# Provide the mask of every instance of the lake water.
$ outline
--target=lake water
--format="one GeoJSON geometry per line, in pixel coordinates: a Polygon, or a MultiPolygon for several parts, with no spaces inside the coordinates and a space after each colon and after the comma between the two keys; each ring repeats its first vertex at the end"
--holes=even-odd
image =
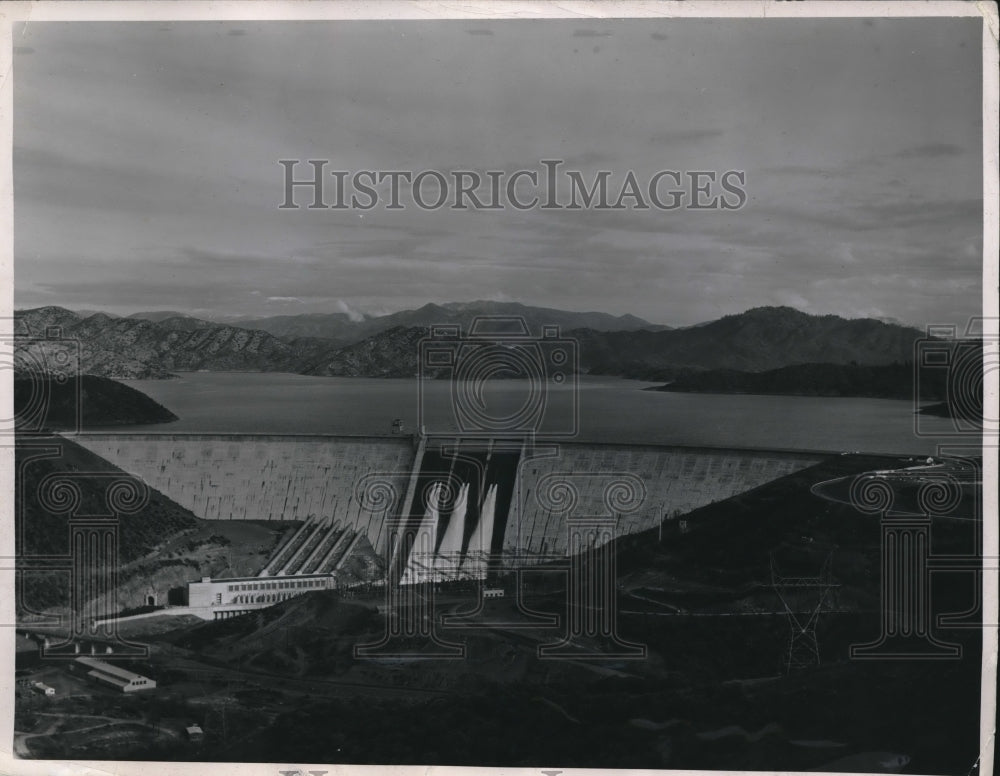
{"type": "MultiPolygon", "coordinates": [[[[644,391],[651,383],[603,377],[582,377],[576,389],[565,387],[548,392],[541,427],[562,430],[573,420],[573,396],[577,396],[580,441],[893,453],[934,454],[941,439],[915,436],[912,402],[880,399],[691,394],[644,391]]],[[[177,379],[126,381],[177,414],[181,420],[168,424],[118,427],[117,431],[202,432],[312,434],[388,434],[394,418],[403,419],[407,433],[418,427],[418,382],[413,379],[383,379],[316,377],[278,373],[216,373],[181,373],[177,379]]],[[[426,381],[421,384],[424,424],[429,432],[457,430],[450,381],[426,381]]],[[[529,394],[526,380],[494,381],[485,396],[487,419],[514,413],[529,394]]],[[[947,419],[921,417],[921,426],[946,433],[951,424],[947,419]]]]}

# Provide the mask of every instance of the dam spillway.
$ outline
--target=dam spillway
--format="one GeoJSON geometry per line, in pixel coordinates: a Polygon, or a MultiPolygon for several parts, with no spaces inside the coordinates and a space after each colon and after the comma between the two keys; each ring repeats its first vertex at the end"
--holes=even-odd
{"type": "Polygon", "coordinates": [[[332,529],[366,537],[376,551],[383,553],[387,539],[386,521],[405,509],[414,525],[433,519],[424,532],[437,556],[427,562],[445,576],[460,570],[478,575],[486,562],[475,553],[493,551],[520,557],[560,555],[568,550],[567,516],[546,502],[546,485],[563,480],[572,481],[575,516],[612,516],[618,536],[655,528],[665,516],[680,514],[745,492],[820,462],[823,453],[584,443],[571,442],[535,449],[495,448],[492,443],[478,442],[474,446],[402,436],[372,437],[274,435],[82,433],[71,437],[75,442],[149,485],[201,518],[219,520],[310,520],[328,527],[325,539],[305,528],[298,544],[283,555],[282,563],[304,568],[325,564],[336,540],[332,529]],[[380,511],[363,502],[358,483],[377,473],[395,496],[393,507],[380,511]],[[641,502],[619,512],[608,500],[608,483],[616,479],[641,483],[641,502]],[[439,494],[432,518],[418,495],[436,482],[451,482],[439,494]]]}

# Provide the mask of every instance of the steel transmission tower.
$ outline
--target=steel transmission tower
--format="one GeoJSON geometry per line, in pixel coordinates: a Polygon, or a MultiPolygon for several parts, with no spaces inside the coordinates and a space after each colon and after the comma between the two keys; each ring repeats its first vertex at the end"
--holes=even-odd
{"type": "Polygon", "coordinates": [[[789,645],[785,660],[786,673],[794,670],[820,664],[820,654],[816,630],[819,615],[826,605],[832,591],[841,586],[832,579],[832,552],[828,553],[817,576],[785,576],[781,574],[772,551],[770,555],[771,585],[782,603],[790,626],[789,645]]]}

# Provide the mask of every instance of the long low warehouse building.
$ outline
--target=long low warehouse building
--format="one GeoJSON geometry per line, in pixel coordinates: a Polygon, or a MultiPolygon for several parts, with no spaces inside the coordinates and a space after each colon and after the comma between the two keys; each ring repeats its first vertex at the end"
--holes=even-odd
{"type": "Polygon", "coordinates": [[[156,681],[149,678],[101,660],[85,657],[75,659],[77,664],[88,670],[86,675],[97,683],[117,689],[124,693],[156,689],[156,681]]]}

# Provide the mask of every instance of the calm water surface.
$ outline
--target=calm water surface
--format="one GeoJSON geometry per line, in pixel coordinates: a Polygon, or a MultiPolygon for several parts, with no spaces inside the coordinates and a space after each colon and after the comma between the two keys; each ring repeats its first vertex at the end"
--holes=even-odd
{"type": "MultiPolygon", "coordinates": [[[[587,441],[924,454],[933,454],[941,440],[914,436],[912,406],[909,401],[856,398],[789,397],[666,393],[641,390],[654,384],[616,378],[582,377],[577,390],[562,388],[548,394],[547,423],[563,425],[571,419],[572,396],[578,396],[580,441],[587,441]]],[[[383,379],[316,377],[277,373],[215,373],[183,373],[175,379],[127,381],[180,416],[178,422],[116,429],[122,431],[337,434],[388,434],[394,417],[403,419],[408,432],[416,428],[418,419],[418,385],[415,379],[383,379]]],[[[429,431],[454,431],[457,427],[452,411],[452,389],[449,381],[425,381],[423,420],[429,431]]],[[[486,395],[489,416],[511,413],[524,401],[529,387],[524,380],[497,381],[486,395]]],[[[922,418],[920,423],[945,432],[951,427],[946,419],[922,418]]]]}
{"type": "MultiPolygon", "coordinates": [[[[579,397],[580,440],[607,442],[872,452],[926,455],[935,453],[936,440],[915,437],[912,402],[873,399],[687,394],[644,391],[651,384],[613,378],[582,378],[578,392],[563,388],[551,397],[555,422],[570,417],[574,394],[579,397]]],[[[331,378],[269,373],[186,373],[173,380],[129,381],[180,417],[175,423],[123,428],[116,431],[268,433],[335,434],[388,434],[393,418],[402,418],[410,432],[418,422],[418,383],[412,379],[331,378]]],[[[430,427],[453,426],[450,382],[436,381],[423,383],[430,427]]],[[[485,395],[491,406],[512,412],[527,393],[526,382],[509,380],[498,383],[485,395]]],[[[943,432],[951,426],[946,419],[925,418],[943,432]]]]}

